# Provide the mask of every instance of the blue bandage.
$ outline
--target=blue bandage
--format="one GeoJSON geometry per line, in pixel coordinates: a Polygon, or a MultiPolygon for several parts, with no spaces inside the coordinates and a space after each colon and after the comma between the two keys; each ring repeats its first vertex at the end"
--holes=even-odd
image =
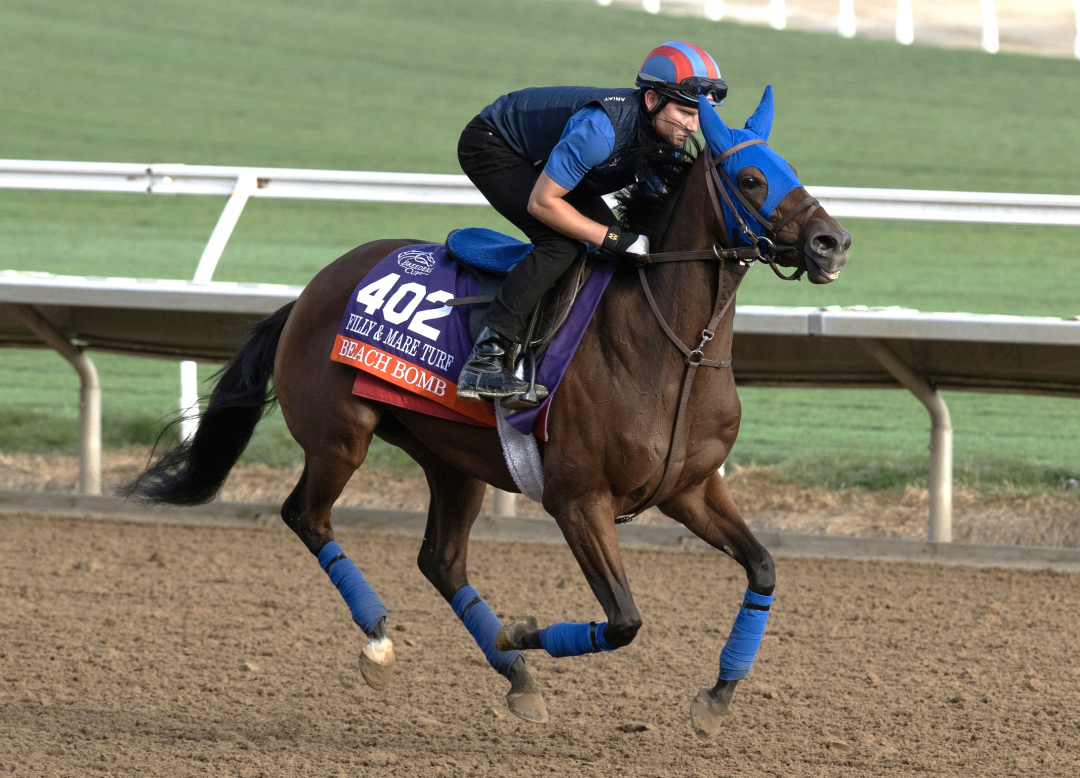
{"type": "Polygon", "coordinates": [[[720,666],[719,681],[731,681],[743,679],[749,674],[764,632],[773,596],[756,594],[747,588],[742,606],[737,616],[728,639],[720,655],[720,666]]]}
{"type": "Polygon", "coordinates": [[[379,597],[353,562],[343,552],[339,544],[334,540],[322,547],[318,555],[318,561],[323,570],[327,572],[331,581],[337,588],[350,610],[353,619],[367,635],[373,630],[379,621],[387,616],[387,610],[379,597]]]}
{"type": "Polygon", "coordinates": [[[604,632],[607,622],[578,623],[560,622],[542,629],[538,634],[542,647],[553,657],[566,657],[615,650],[605,641],[604,632]]]}
{"type": "Polygon", "coordinates": [[[522,652],[517,650],[508,652],[499,651],[495,646],[495,638],[504,625],[490,607],[479,595],[473,587],[467,585],[457,591],[451,603],[452,608],[457,616],[462,620],[467,629],[483,652],[490,665],[502,675],[507,676],[511,666],[517,658],[523,656],[522,652]]]}

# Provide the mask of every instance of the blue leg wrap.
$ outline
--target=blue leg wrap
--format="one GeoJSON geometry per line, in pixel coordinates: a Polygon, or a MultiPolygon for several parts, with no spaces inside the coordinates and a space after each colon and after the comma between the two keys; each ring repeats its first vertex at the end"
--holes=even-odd
{"type": "Polygon", "coordinates": [[[457,591],[451,603],[452,608],[457,616],[462,620],[467,629],[483,652],[490,665],[501,674],[508,677],[510,667],[518,657],[523,656],[522,652],[517,650],[508,652],[499,651],[495,646],[495,638],[504,625],[490,607],[479,595],[473,587],[467,585],[457,591]]]}
{"type": "Polygon", "coordinates": [[[605,641],[604,632],[607,622],[576,623],[560,622],[542,629],[538,634],[542,647],[553,657],[566,657],[615,650],[605,641]]]}
{"type": "Polygon", "coordinates": [[[327,572],[331,581],[337,588],[350,610],[353,619],[366,634],[370,633],[381,619],[386,617],[387,611],[381,600],[351,559],[346,556],[337,541],[330,541],[318,553],[318,561],[323,570],[327,572]]]}
{"type": "Polygon", "coordinates": [[[743,679],[749,674],[764,632],[773,596],[756,594],[747,588],[742,606],[737,616],[728,639],[720,655],[720,666],[719,681],[731,681],[743,679]]]}

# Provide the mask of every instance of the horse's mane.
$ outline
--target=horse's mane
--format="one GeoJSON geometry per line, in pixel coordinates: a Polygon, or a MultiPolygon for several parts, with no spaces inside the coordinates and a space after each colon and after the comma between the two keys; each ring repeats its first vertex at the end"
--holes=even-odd
{"type": "Polygon", "coordinates": [[[658,247],[667,227],[673,207],[687,179],[701,146],[691,136],[683,147],[662,142],[649,134],[643,133],[639,147],[634,156],[636,183],[615,194],[621,225],[624,229],[648,236],[651,246],[658,247]]]}

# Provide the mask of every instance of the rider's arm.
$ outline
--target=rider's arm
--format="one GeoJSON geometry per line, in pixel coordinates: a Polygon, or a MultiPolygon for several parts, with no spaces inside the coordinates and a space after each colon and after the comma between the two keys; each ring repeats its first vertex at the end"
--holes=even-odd
{"type": "Polygon", "coordinates": [[[531,194],[528,208],[531,215],[561,234],[597,245],[601,244],[607,232],[607,225],[602,225],[586,217],[563,199],[593,167],[605,161],[614,152],[615,134],[611,121],[603,109],[597,106],[589,106],[575,113],[568,122],[558,143],[552,151],[545,167],[531,194]]]}
{"type": "Polygon", "coordinates": [[[529,213],[537,219],[561,234],[596,245],[601,245],[607,233],[607,227],[585,216],[563,199],[570,190],[555,182],[546,171],[541,174],[532,191],[528,207],[529,213]]]}

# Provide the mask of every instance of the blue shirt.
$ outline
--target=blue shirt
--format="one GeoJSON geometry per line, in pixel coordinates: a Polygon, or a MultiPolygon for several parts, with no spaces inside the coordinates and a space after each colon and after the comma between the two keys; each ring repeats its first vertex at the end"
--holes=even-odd
{"type": "Polygon", "coordinates": [[[565,127],[558,143],[551,152],[544,170],[551,179],[567,190],[573,190],[591,169],[608,159],[614,151],[616,135],[611,119],[601,107],[593,105],[583,108],[572,115],[565,127]]]}

